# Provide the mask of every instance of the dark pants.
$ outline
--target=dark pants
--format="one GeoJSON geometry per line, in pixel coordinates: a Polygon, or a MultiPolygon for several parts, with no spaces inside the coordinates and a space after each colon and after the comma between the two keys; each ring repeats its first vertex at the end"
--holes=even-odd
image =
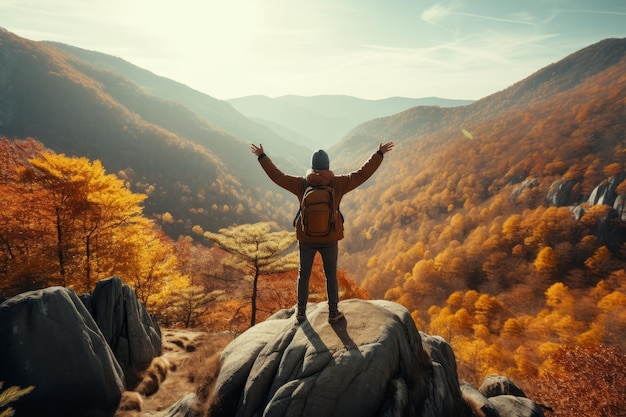
{"type": "Polygon", "coordinates": [[[326,282],[327,299],[330,311],[337,311],[337,306],[339,301],[338,290],[337,270],[338,250],[338,242],[326,243],[313,243],[299,242],[299,248],[300,262],[298,282],[297,283],[297,292],[298,308],[302,311],[304,311],[308,302],[309,290],[309,282],[313,264],[316,253],[319,252],[322,258],[326,282]]]}

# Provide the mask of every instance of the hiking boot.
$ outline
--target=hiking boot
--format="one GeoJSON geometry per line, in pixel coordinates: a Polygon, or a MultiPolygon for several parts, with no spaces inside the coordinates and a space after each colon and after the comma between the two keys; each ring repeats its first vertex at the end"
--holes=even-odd
{"type": "Polygon", "coordinates": [[[340,311],[339,310],[335,311],[330,311],[329,313],[328,322],[332,324],[336,323],[342,319],[344,318],[344,314],[340,311]]]}

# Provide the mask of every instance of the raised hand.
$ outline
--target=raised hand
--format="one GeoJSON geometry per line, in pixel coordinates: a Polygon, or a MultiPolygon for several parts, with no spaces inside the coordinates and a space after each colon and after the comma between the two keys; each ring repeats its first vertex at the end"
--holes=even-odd
{"type": "Polygon", "coordinates": [[[257,157],[264,153],[263,147],[262,144],[259,144],[259,146],[254,145],[256,144],[251,144],[250,148],[252,153],[256,155],[257,157]]]}
{"type": "Polygon", "coordinates": [[[381,143],[379,147],[379,150],[384,154],[392,150],[394,145],[392,141],[390,141],[384,144],[381,143]]]}

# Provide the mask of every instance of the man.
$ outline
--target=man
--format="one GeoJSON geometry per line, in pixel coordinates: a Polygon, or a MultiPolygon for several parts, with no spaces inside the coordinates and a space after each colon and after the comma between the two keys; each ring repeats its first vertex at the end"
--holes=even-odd
{"type": "Polygon", "coordinates": [[[296,234],[299,245],[300,265],[297,286],[297,319],[299,323],[306,319],[306,307],[308,302],[309,282],[315,255],[318,251],[322,258],[325,276],[329,313],[328,322],[335,323],[344,317],[337,307],[339,302],[337,274],[338,243],[343,237],[343,219],[339,211],[339,207],[342,197],[362,184],[373,175],[382,162],[384,154],[393,148],[392,141],[380,145],[378,150],[370,156],[360,169],[345,175],[336,176],[329,168],[329,159],[327,153],[322,150],[315,151],[311,158],[311,169],[307,170],[306,177],[287,175],[277,168],[264,152],[262,144],[258,146],[251,144],[251,152],[256,155],[262,167],[271,180],[281,187],[296,195],[301,203],[307,186],[331,186],[334,191],[333,209],[336,214],[334,226],[329,235],[312,237],[306,235],[302,226],[302,216],[297,217],[296,234]]]}

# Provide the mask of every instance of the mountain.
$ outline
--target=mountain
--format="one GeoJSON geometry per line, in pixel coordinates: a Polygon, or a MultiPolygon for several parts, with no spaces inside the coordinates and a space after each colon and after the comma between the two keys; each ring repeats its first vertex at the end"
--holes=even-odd
{"type": "MultiPolygon", "coordinates": [[[[259,173],[259,167],[249,162],[253,160],[248,149],[250,143],[262,143],[285,172],[300,173],[307,168],[312,147],[303,135],[280,124],[266,121],[262,124],[240,113],[229,104],[133,65],[119,58],[54,42],[33,42],[3,30],[0,36],[0,134],[10,138],[34,137],[56,152],[102,160],[107,170],[128,179],[133,191],[149,193],[145,213],[159,219],[164,212],[171,213],[176,221],[162,225],[170,235],[189,234],[194,224],[213,231],[228,224],[291,217],[297,208],[290,202],[273,211],[263,210],[258,202],[268,197],[265,190],[270,188],[270,198],[288,198],[283,190],[274,190],[269,180],[259,173]]],[[[343,97],[308,99],[300,108],[315,106],[341,109],[345,104],[357,109],[360,100],[343,97]]],[[[365,105],[359,109],[364,114],[373,114],[365,105]]],[[[400,109],[409,103],[393,100],[400,109]]],[[[300,101],[296,96],[282,100],[300,101]]],[[[343,111],[341,117],[354,117],[343,111]]],[[[322,117],[331,118],[327,110],[322,117]]],[[[394,107],[386,105],[388,112],[394,107]]]]}
{"type": "MultiPolygon", "coordinates": [[[[548,284],[558,280],[574,288],[586,288],[622,269],[626,262],[621,248],[625,241],[622,202],[625,197],[626,132],[626,39],[608,39],[578,51],[507,88],[467,106],[448,108],[418,106],[391,116],[368,121],[352,130],[341,142],[331,148],[336,173],[353,170],[386,137],[397,143],[373,178],[342,201],[342,211],[347,221],[342,264],[376,297],[399,300],[415,309],[445,303],[446,296],[456,290],[471,289],[509,297],[514,306],[523,287],[541,300],[548,284]],[[550,253],[549,270],[540,256],[550,253]],[[606,259],[600,269],[594,269],[600,258],[606,259]],[[606,198],[594,197],[608,190],[606,198]]],[[[615,278],[613,289],[626,284],[621,278],[615,278]]],[[[526,309],[535,304],[529,300],[526,309]]]]}
{"type": "Polygon", "coordinates": [[[287,158],[295,167],[302,168],[301,161],[306,161],[310,155],[310,151],[306,146],[293,142],[287,141],[269,128],[241,114],[225,101],[219,100],[191,88],[178,82],[156,75],[149,71],[136,66],[120,58],[59,43],[47,42],[51,46],[68,53],[83,61],[97,68],[111,71],[131,81],[148,93],[163,99],[179,103],[203,118],[210,124],[250,143],[263,143],[273,150],[275,155],[287,158]]]}
{"type": "MultiPolygon", "coordinates": [[[[598,279],[586,266],[601,247],[610,248],[613,265],[624,265],[619,250],[623,241],[621,225],[626,184],[621,185],[626,159],[623,143],[626,119],[624,83],[626,40],[607,38],[546,67],[506,89],[472,103],[450,107],[418,105],[384,117],[376,117],[353,127],[339,142],[329,148],[334,172],[354,171],[383,140],[392,139],[397,144],[373,178],[342,200],[342,211],[346,218],[346,238],[342,243],[342,265],[376,297],[403,297],[409,282],[418,281],[431,306],[445,301],[445,289],[471,288],[496,293],[519,281],[520,268],[541,283],[532,263],[547,245],[557,254],[558,275],[573,286],[589,285],[598,279]],[[556,221],[541,216],[564,216],[546,209],[555,202],[577,208],[575,225],[566,217],[556,221]],[[508,219],[524,228],[511,236],[502,234],[508,219]],[[609,216],[596,206],[598,201],[611,201],[609,216]],[[539,227],[553,231],[553,235],[542,236],[539,227]],[[418,273],[417,264],[427,269],[418,273]]],[[[0,134],[9,138],[34,137],[57,152],[101,160],[107,171],[124,177],[134,191],[147,193],[145,213],[158,219],[168,211],[175,219],[162,225],[171,236],[192,235],[191,228],[197,225],[208,231],[235,224],[273,219],[288,228],[297,207],[293,199],[263,175],[248,149],[249,143],[264,140],[269,153],[286,173],[300,173],[307,167],[310,151],[295,144],[302,140],[302,132],[272,121],[272,130],[258,124],[225,103],[112,57],[59,44],[29,41],[3,30],[0,34],[0,134]]],[[[397,97],[379,104],[341,96],[285,97],[260,101],[282,104],[285,113],[318,114],[317,124],[359,116],[372,118],[374,104],[404,107],[410,103],[397,97]]],[[[608,275],[612,266],[601,269],[608,275]]]]}
{"type": "MultiPolygon", "coordinates": [[[[203,95],[177,83],[159,77],[112,57],[46,42],[33,42],[19,37],[7,31],[0,31],[0,134],[10,139],[33,137],[55,152],[101,160],[107,171],[127,178],[133,191],[149,193],[145,206],[146,215],[158,217],[167,211],[174,216],[174,222],[162,225],[175,238],[181,233],[189,234],[193,225],[212,230],[234,223],[253,222],[276,215],[256,207],[270,184],[254,163],[246,163],[254,160],[249,150],[249,143],[262,139],[276,148],[276,160],[287,170],[304,171],[310,154],[301,147],[291,144],[266,128],[247,119],[227,104],[203,95]],[[280,157],[281,149],[289,158],[280,157]],[[133,77],[133,81],[115,70],[133,77]],[[78,57],[90,58],[93,64],[78,57]]],[[[287,205],[281,210],[295,212],[295,207],[287,205]]]]}
{"type": "Polygon", "coordinates": [[[415,106],[435,106],[448,107],[465,105],[473,102],[468,100],[450,100],[433,97],[429,98],[417,98],[395,97],[377,100],[368,100],[348,96],[334,95],[324,95],[308,97],[290,95],[274,98],[270,98],[266,96],[248,96],[227,100],[235,108],[249,117],[271,128],[275,131],[282,131],[276,126],[283,126],[290,131],[297,132],[295,136],[285,132],[284,137],[290,137],[295,143],[306,143],[310,149],[327,148],[337,143],[354,127],[366,121],[395,114],[415,106]],[[306,142],[302,142],[304,136],[306,142]]]}
{"type": "MultiPolygon", "coordinates": [[[[541,103],[549,102],[553,111],[560,111],[563,106],[557,95],[569,92],[571,97],[575,97],[584,83],[596,84],[598,74],[613,68],[613,72],[624,58],[624,39],[608,39],[584,49],[540,70],[523,80],[506,89],[479,100],[470,105],[451,108],[434,108],[430,106],[418,106],[382,119],[366,122],[356,128],[333,148],[337,153],[358,144],[363,136],[376,136],[370,143],[374,143],[385,137],[403,140],[407,138],[414,140],[432,133],[440,132],[439,139],[448,142],[459,138],[463,128],[474,129],[479,123],[489,130],[489,123],[507,124],[509,115],[521,111],[536,113],[535,108],[541,103]],[[454,132],[448,137],[442,130],[454,132]]],[[[551,115],[547,112],[527,121],[524,126],[531,126],[533,121],[551,115]]],[[[584,92],[587,99],[595,98],[596,92],[584,92]]],[[[616,89],[618,86],[606,85],[601,88],[616,89]]],[[[615,82],[619,83],[621,80],[618,76],[615,82]]],[[[615,78],[619,73],[610,75],[615,78]]],[[[599,97],[596,99],[605,99],[608,97],[599,97]]],[[[586,100],[582,97],[576,101],[586,100]]],[[[514,134],[523,132],[510,132],[514,134]]]]}
{"type": "MultiPolygon", "coordinates": [[[[506,129],[506,135],[513,135],[519,141],[536,139],[527,132],[539,121],[550,120],[563,115],[563,111],[571,112],[581,111],[580,107],[573,109],[566,107],[572,104],[578,106],[597,106],[602,103],[619,111],[623,65],[626,43],[625,39],[608,39],[583,49],[539,71],[508,88],[468,105],[449,108],[418,106],[385,118],[368,121],[355,128],[339,143],[330,149],[337,154],[339,167],[348,165],[355,155],[347,155],[347,150],[360,147],[365,141],[369,147],[385,138],[394,139],[401,144],[425,146],[424,142],[428,140],[443,150],[456,152],[458,143],[467,144],[467,138],[462,134],[463,129],[480,134],[480,138],[502,144],[496,135],[506,129]],[[526,120],[514,120],[522,113],[526,120]],[[601,92],[609,94],[603,97],[601,92]]],[[[612,134],[621,127],[620,121],[608,119],[602,122],[602,127],[608,126],[612,134]]],[[[418,157],[411,152],[413,162],[428,163],[429,156],[418,157]]],[[[588,114],[584,111],[575,122],[582,122],[588,114]]],[[[513,160],[525,161],[525,155],[516,155],[513,160]]],[[[503,152],[514,153],[520,149],[499,149],[503,152]]],[[[500,164],[501,159],[489,160],[490,164],[500,164]]],[[[563,128],[573,130],[577,126],[568,124],[563,128]]],[[[602,120],[591,119],[588,123],[596,123],[602,120]]],[[[543,145],[554,144],[546,141],[543,145]]]]}

